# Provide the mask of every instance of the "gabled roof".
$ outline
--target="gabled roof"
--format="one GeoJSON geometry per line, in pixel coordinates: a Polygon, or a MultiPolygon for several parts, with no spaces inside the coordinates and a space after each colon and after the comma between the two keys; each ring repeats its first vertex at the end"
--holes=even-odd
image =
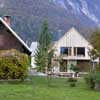
{"type": "Polygon", "coordinates": [[[73,31],[77,33],[79,33],[77,34],[84,38],[84,40],[88,42],[89,43],[85,38],[85,37],[80,34],[76,28],[72,27],[58,40],[59,41],[60,40],[67,35],[70,34],[71,31],[73,31]]]}
{"type": "Polygon", "coordinates": [[[84,46],[88,45],[92,47],[92,45],[86,40],[84,36],[83,36],[78,32],[76,28],[73,27],[69,29],[58,41],[57,40],[55,45],[59,44],[59,42],[62,46],[66,46],[64,45],[69,46],[77,46],[75,47],[80,46],[84,46]]]}
{"type": "Polygon", "coordinates": [[[17,34],[5,21],[0,17],[0,20],[5,26],[13,35],[25,48],[31,53],[31,50],[28,46],[17,34]]]}

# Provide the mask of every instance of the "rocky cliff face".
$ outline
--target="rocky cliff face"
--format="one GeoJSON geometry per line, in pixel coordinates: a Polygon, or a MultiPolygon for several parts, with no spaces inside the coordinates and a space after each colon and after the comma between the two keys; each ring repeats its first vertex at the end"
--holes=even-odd
{"type": "Polygon", "coordinates": [[[100,8],[99,3],[100,5],[100,1],[98,0],[99,1],[95,0],[91,0],[93,1],[87,0],[50,0],[55,3],[54,4],[58,5],[64,8],[65,9],[67,10],[65,11],[69,11],[70,8],[71,13],[75,14],[77,16],[84,17],[81,15],[83,15],[88,18],[95,23],[100,27],[100,9],[99,11],[100,8]]]}

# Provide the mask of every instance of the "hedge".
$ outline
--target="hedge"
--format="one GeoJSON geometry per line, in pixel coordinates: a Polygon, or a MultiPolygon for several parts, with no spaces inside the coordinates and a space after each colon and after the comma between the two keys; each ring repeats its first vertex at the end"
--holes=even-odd
{"type": "Polygon", "coordinates": [[[28,55],[22,53],[16,50],[12,49],[13,50],[8,50],[0,51],[0,79],[24,79],[27,74],[27,70],[29,65],[29,59],[28,55]]]}

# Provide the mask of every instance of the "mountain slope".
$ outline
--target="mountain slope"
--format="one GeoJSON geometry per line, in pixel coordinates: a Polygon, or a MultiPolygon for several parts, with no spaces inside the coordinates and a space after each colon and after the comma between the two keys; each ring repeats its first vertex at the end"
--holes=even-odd
{"type": "Polygon", "coordinates": [[[70,8],[74,14],[80,15],[83,14],[91,20],[95,22],[96,24],[100,26],[100,12],[99,8],[100,8],[99,6],[100,2],[99,0],[98,1],[96,0],[92,0],[92,2],[91,2],[88,0],[53,0],[51,1],[60,6],[61,6],[67,10],[69,9],[70,6],[70,8]],[[96,13],[97,12],[99,13],[96,13]]]}
{"type": "Polygon", "coordinates": [[[91,0],[0,0],[0,14],[3,15],[8,15],[8,14],[12,16],[12,26],[15,31],[26,41],[26,40],[32,42],[30,41],[35,41],[37,38],[40,27],[42,22],[46,19],[49,21],[50,29],[51,30],[52,30],[54,36],[54,40],[56,40],[64,34],[69,28],[73,26],[77,28],[83,35],[87,37],[90,33],[91,29],[95,28],[100,26],[100,10],[99,12],[100,7],[100,5],[99,7],[100,1],[98,0],[92,0],[92,2],[89,1],[91,0]]]}

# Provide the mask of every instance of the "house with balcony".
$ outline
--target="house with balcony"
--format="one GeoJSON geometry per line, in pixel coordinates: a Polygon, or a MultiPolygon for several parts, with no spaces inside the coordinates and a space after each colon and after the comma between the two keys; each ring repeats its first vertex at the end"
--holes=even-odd
{"type": "Polygon", "coordinates": [[[73,65],[79,67],[80,71],[83,72],[87,70],[89,66],[90,62],[89,50],[93,48],[91,44],[84,38],[86,37],[83,37],[73,26],[70,30],[69,28],[69,31],[65,33],[66,34],[59,39],[59,40],[54,43],[53,49],[55,49],[54,54],[53,62],[54,70],[56,70],[56,72],[70,72],[70,67],[73,65]]]}

